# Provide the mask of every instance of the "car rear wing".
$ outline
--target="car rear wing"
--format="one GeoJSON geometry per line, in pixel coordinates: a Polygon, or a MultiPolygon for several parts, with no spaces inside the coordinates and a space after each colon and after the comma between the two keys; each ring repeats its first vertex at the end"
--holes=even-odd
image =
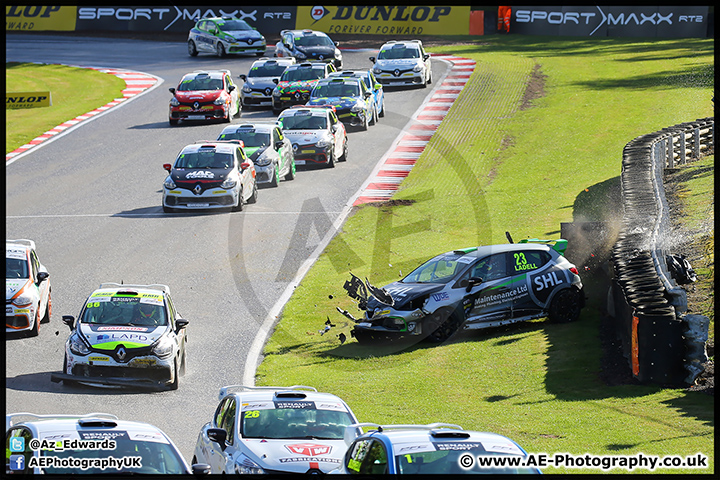
{"type": "Polygon", "coordinates": [[[563,256],[566,249],[568,241],[565,239],[538,239],[522,239],[517,243],[526,243],[553,244],[552,248],[563,256]]]}
{"type": "Polygon", "coordinates": [[[127,284],[111,282],[101,283],[99,288],[113,288],[117,287],[128,288],[144,288],[163,291],[165,293],[170,294],[170,290],[168,286],[163,284],[149,284],[145,285],[135,284],[127,284]]]}
{"type": "Polygon", "coordinates": [[[313,387],[300,385],[295,385],[287,387],[279,386],[259,386],[231,385],[220,388],[218,399],[220,400],[230,393],[232,392],[245,391],[292,391],[297,390],[317,392],[317,389],[313,387]]]}
{"type": "Polygon", "coordinates": [[[35,248],[35,243],[33,240],[25,239],[17,239],[13,240],[6,240],[6,244],[8,243],[25,245],[30,247],[30,248],[34,250],[35,248]]]}
{"type": "Polygon", "coordinates": [[[20,423],[16,420],[21,417],[30,418],[36,420],[67,419],[101,418],[105,418],[114,420],[118,420],[118,416],[111,414],[98,412],[81,415],[67,414],[35,414],[27,412],[18,412],[20,413],[6,414],[6,431],[15,424],[20,423]]]}

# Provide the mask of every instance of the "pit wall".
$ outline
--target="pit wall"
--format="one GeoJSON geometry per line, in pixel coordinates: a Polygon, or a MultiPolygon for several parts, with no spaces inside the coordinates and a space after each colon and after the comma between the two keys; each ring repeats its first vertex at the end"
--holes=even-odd
{"type": "MultiPolygon", "coordinates": [[[[474,10],[469,6],[354,5],[326,6],[206,6],[165,4],[156,6],[90,5],[79,6],[6,5],[6,32],[50,31],[89,32],[187,33],[200,18],[230,15],[246,21],[267,37],[275,37],[284,29],[310,29],[323,31],[331,35],[382,35],[391,39],[395,36],[485,35],[498,33],[498,9],[492,6],[474,10]]],[[[713,36],[714,17],[708,6],[510,6],[509,34],[596,37],[624,37],[701,38],[713,36]]]]}

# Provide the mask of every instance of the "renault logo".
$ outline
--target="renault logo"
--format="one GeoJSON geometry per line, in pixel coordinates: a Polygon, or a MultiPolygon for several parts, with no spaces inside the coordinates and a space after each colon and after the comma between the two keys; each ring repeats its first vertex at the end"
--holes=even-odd
{"type": "Polygon", "coordinates": [[[400,72],[399,69],[395,69],[393,73],[396,77],[400,76],[400,72]]]}
{"type": "Polygon", "coordinates": [[[264,92],[266,96],[270,96],[272,94],[272,90],[274,89],[270,88],[266,88],[264,92]]]}
{"type": "Polygon", "coordinates": [[[193,109],[197,110],[198,108],[199,110],[200,105],[201,104],[197,101],[196,100],[193,104],[193,109]]]}
{"type": "Polygon", "coordinates": [[[202,192],[202,188],[200,184],[196,184],[194,188],[193,187],[193,191],[196,195],[200,195],[202,192]]]}
{"type": "Polygon", "coordinates": [[[323,55],[319,55],[318,57],[320,61],[324,60],[324,56],[323,55]]]}
{"type": "Polygon", "coordinates": [[[118,360],[123,361],[125,358],[127,353],[123,346],[117,349],[116,354],[118,360]]]}
{"type": "Polygon", "coordinates": [[[298,100],[301,98],[301,91],[300,93],[299,91],[294,94],[295,99],[298,100]]]}

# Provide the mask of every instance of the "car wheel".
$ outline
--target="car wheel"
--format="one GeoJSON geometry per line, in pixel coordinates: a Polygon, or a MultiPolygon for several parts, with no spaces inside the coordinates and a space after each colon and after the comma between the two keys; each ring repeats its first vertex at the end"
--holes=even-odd
{"type": "Polygon", "coordinates": [[[371,113],[370,121],[370,125],[375,125],[377,122],[378,115],[376,106],[375,108],[374,106],[371,113]]]}
{"type": "Polygon", "coordinates": [[[270,182],[270,187],[278,187],[280,180],[280,173],[279,168],[276,167],[273,172],[271,183],[270,182]]]}
{"type": "Polygon", "coordinates": [[[549,309],[548,315],[549,319],[552,323],[568,323],[578,320],[581,308],[581,303],[580,292],[574,288],[567,288],[557,293],[553,299],[549,309]]]}
{"type": "Polygon", "coordinates": [[[250,204],[255,204],[257,201],[258,196],[258,192],[257,183],[253,183],[253,191],[251,195],[248,200],[249,205],[250,204]]]}
{"type": "Polygon", "coordinates": [[[169,390],[177,390],[179,385],[179,375],[178,370],[177,359],[175,359],[173,366],[173,371],[174,377],[173,381],[168,384],[167,386],[169,390]]]}
{"type": "Polygon", "coordinates": [[[424,327],[428,333],[427,340],[434,343],[442,343],[453,335],[460,325],[460,323],[458,315],[447,308],[443,308],[436,311],[425,320],[424,327]]]}
{"type": "Polygon", "coordinates": [[[361,125],[361,129],[362,131],[366,131],[368,130],[369,120],[368,115],[364,115],[363,124],[361,125]]]}
{"type": "Polygon", "coordinates": [[[172,126],[174,126],[178,124],[178,119],[169,119],[169,124],[172,126]]]}
{"type": "Polygon", "coordinates": [[[226,56],[226,52],[224,47],[222,43],[220,42],[218,42],[216,46],[216,52],[218,56],[222,58],[226,56]]]}
{"type": "Polygon", "coordinates": [[[430,69],[428,72],[427,84],[431,84],[432,82],[432,72],[430,69]]]}
{"type": "Polygon", "coordinates": [[[282,109],[275,106],[275,104],[273,104],[272,107],[272,111],[274,115],[279,115],[281,113],[282,109]]]}
{"type": "Polygon", "coordinates": [[[186,352],[183,352],[183,356],[180,367],[180,375],[183,376],[186,374],[186,352]]]}
{"type": "Polygon", "coordinates": [[[197,56],[198,55],[198,51],[194,41],[189,39],[188,44],[188,54],[193,57],[197,56]]]}
{"type": "Polygon", "coordinates": [[[243,198],[244,192],[243,194],[242,188],[238,195],[238,201],[237,205],[233,206],[232,209],[233,212],[239,212],[243,210],[244,206],[244,202],[243,198]]]}
{"type": "Polygon", "coordinates": [[[45,310],[42,319],[41,323],[49,323],[51,318],[52,308],[51,290],[48,293],[48,298],[45,310]]]}
{"type": "MultiPolygon", "coordinates": [[[[33,337],[38,336],[39,334],[39,326],[41,321],[41,317],[39,311],[38,311],[36,315],[36,318],[34,322],[33,328],[28,332],[28,336],[33,337]]],[[[38,306],[39,308],[39,303],[38,306]]]]}
{"type": "Polygon", "coordinates": [[[383,102],[379,111],[378,116],[380,117],[384,117],[385,115],[384,103],[384,99],[383,98],[383,102]]]}
{"type": "Polygon", "coordinates": [[[295,177],[296,170],[296,166],[294,161],[292,161],[288,172],[285,176],[285,180],[289,181],[294,179],[295,177]]]}
{"type": "Polygon", "coordinates": [[[333,148],[330,149],[330,152],[328,157],[327,164],[326,164],[328,168],[334,168],[335,166],[334,149],[335,151],[334,145],[333,148]]]}
{"type": "MultiPolygon", "coordinates": [[[[65,354],[64,358],[62,374],[67,374],[68,372],[68,367],[67,354],[65,354]]],[[[77,382],[70,380],[63,380],[63,384],[67,386],[76,386],[77,382]]]]}
{"type": "Polygon", "coordinates": [[[345,162],[347,159],[348,146],[347,139],[345,139],[342,155],[338,158],[338,161],[345,162]]]}

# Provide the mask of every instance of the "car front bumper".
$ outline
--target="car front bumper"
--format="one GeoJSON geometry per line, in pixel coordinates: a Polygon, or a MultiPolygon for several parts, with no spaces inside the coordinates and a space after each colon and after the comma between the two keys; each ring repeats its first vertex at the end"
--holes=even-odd
{"type": "Polygon", "coordinates": [[[425,80],[423,72],[416,72],[412,71],[410,72],[401,73],[400,76],[396,76],[392,73],[388,72],[383,72],[379,74],[376,74],[376,79],[384,86],[395,86],[418,85],[422,85],[425,80]]]}
{"type": "Polygon", "coordinates": [[[18,332],[28,330],[33,326],[33,323],[37,313],[37,309],[33,304],[21,307],[17,307],[9,302],[6,306],[6,333],[11,332],[18,332]]]}
{"type": "Polygon", "coordinates": [[[200,195],[196,195],[189,190],[180,188],[169,190],[164,188],[163,201],[163,205],[170,208],[194,210],[199,209],[225,208],[237,205],[239,193],[238,189],[229,190],[218,188],[209,189],[205,191],[200,195]]]}
{"type": "Polygon", "coordinates": [[[295,157],[295,164],[301,166],[309,163],[314,164],[327,164],[329,158],[331,147],[318,147],[314,145],[299,145],[297,149],[294,153],[295,157]]]}
{"type": "Polygon", "coordinates": [[[60,374],[54,373],[55,382],[66,380],[87,383],[110,385],[154,386],[166,384],[175,380],[175,357],[160,358],[153,355],[146,355],[133,357],[126,363],[117,362],[111,355],[92,352],[87,355],[79,355],[67,352],[68,370],[60,374]]]}
{"type": "Polygon", "coordinates": [[[196,110],[191,107],[187,106],[171,107],[169,113],[169,120],[190,120],[203,121],[223,118],[227,116],[227,106],[206,105],[196,110]]]}
{"type": "Polygon", "coordinates": [[[259,166],[255,163],[256,177],[256,181],[257,185],[271,183],[273,178],[276,174],[276,166],[272,164],[265,166],[259,166]]]}

